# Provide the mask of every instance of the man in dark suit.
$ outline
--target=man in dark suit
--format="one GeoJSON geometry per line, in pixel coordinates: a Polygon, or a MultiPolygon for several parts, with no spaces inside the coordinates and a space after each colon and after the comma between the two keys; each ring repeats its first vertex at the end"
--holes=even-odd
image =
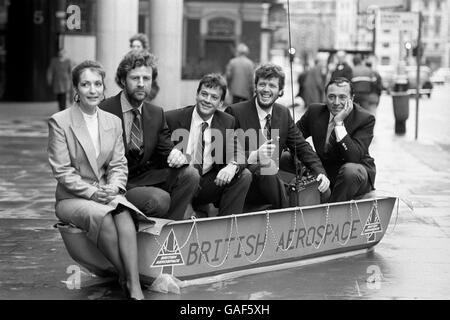
{"type": "Polygon", "coordinates": [[[236,124],[237,134],[245,148],[246,155],[250,171],[253,173],[253,180],[247,197],[249,202],[258,203],[262,200],[269,202],[273,208],[281,208],[289,206],[284,184],[278,174],[278,166],[279,158],[283,149],[288,148],[316,175],[319,182],[319,190],[322,194],[328,190],[329,182],[319,158],[297,128],[287,108],[274,102],[282,95],[285,81],[285,75],[280,66],[268,63],[258,68],[255,73],[255,90],[256,96],[251,100],[231,105],[227,108],[226,112],[234,116],[236,120],[236,124]]]}
{"type": "Polygon", "coordinates": [[[331,80],[325,88],[327,104],[312,104],[297,124],[306,139],[311,136],[317,153],[321,160],[331,181],[332,194],[329,202],[347,201],[364,194],[374,189],[375,175],[376,171],[374,160],[369,154],[368,149],[373,137],[373,131],[375,123],[375,118],[352,100],[352,83],[345,78],[337,78],[331,80]]]}
{"type": "Polygon", "coordinates": [[[122,120],[123,130],[123,140],[129,168],[126,198],[148,216],[161,217],[176,220],[182,220],[186,210],[198,188],[199,176],[196,170],[186,165],[188,160],[178,149],[174,148],[167,125],[163,109],[145,101],[151,91],[152,81],[156,81],[157,73],[157,68],[154,56],[146,51],[140,51],[132,50],[123,58],[118,67],[116,75],[116,82],[123,90],[117,95],[107,99],[101,103],[99,107],[117,116],[122,120]]]}
{"type": "Polygon", "coordinates": [[[197,168],[201,176],[200,183],[200,190],[193,200],[194,209],[201,205],[217,202],[219,203],[219,215],[240,214],[242,212],[247,192],[251,182],[251,173],[246,169],[245,156],[237,140],[235,145],[236,138],[234,134],[235,121],[233,117],[217,109],[223,106],[227,88],[225,79],[220,74],[207,74],[201,80],[197,90],[196,105],[166,112],[167,123],[172,132],[172,136],[177,148],[179,148],[191,159],[190,163],[197,168]]]}

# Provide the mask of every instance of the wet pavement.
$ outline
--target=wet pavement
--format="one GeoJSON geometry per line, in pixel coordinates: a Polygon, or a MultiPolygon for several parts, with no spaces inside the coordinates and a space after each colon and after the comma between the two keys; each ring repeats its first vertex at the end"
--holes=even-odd
{"type": "MultiPolygon", "coordinates": [[[[247,276],[211,284],[183,288],[180,295],[145,291],[146,299],[172,300],[187,299],[199,300],[324,299],[450,299],[450,126],[446,125],[450,117],[450,109],[447,105],[450,97],[450,85],[435,87],[432,98],[422,98],[420,102],[419,140],[414,141],[415,99],[410,99],[410,117],[407,123],[407,133],[403,136],[395,136],[392,98],[384,95],[378,109],[374,140],[371,147],[371,153],[375,159],[377,167],[376,187],[379,192],[400,197],[415,208],[413,213],[404,202],[400,202],[398,214],[394,211],[387,233],[373,252],[356,256],[286,270],[247,276]]],[[[58,231],[52,227],[56,221],[53,210],[55,181],[47,162],[46,153],[47,129],[46,120],[57,108],[56,103],[0,103],[0,299],[23,299],[106,300],[123,298],[120,289],[115,284],[93,276],[84,270],[80,289],[70,287],[68,280],[76,263],[68,255],[58,231]]]]}

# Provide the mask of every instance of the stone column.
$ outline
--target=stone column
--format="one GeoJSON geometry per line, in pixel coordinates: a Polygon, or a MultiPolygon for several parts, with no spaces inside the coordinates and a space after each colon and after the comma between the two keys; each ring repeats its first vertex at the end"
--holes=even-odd
{"type": "Polygon", "coordinates": [[[115,75],[118,65],[122,58],[129,50],[129,39],[133,34],[137,33],[138,28],[139,0],[97,0],[97,22],[96,45],[96,55],[97,59],[104,67],[106,71],[106,80],[105,78],[106,91],[105,95],[108,97],[117,94],[120,89],[115,82],[115,75]]]}
{"type": "Polygon", "coordinates": [[[261,63],[265,63],[269,62],[270,41],[271,31],[269,27],[269,10],[270,4],[266,3],[261,4],[263,10],[261,24],[261,34],[260,57],[260,61],[261,63]]]}
{"type": "Polygon", "coordinates": [[[151,51],[158,57],[158,83],[160,87],[159,93],[153,102],[167,110],[179,108],[183,106],[183,102],[180,101],[182,86],[181,80],[182,56],[183,0],[149,0],[150,29],[148,32],[150,40],[151,51]]]}

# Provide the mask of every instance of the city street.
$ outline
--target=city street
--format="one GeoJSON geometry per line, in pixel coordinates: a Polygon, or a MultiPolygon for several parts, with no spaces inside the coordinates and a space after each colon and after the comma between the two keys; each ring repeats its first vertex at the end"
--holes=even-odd
{"type": "MultiPolygon", "coordinates": [[[[435,86],[431,99],[425,97],[420,100],[418,140],[414,140],[415,126],[415,99],[410,99],[410,113],[405,136],[395,136],[392,97],[384,95],[378,108],[375,135],[370,151],[377,165],[376,189],[378,193],[401,197],[398,212],[394,209],[390,225],[384,238],[371,253],[287,270],[248,276],[206,285],[182,288],[180,295],[144,291],[147,300],[185,299],[201,300],[222,299],[232,300],[285,299],[448,299],[450,294],[450,127],[447,123],[450,119],[450,83],[443,86],[435,86]],[[374,285],[367,280],[372,274],[372,269],[380,273],[381,282],[374,285]],[[413,212],[407,205],[414,206],[413,212]]],[[[55,182],[48,164],[46,151],[47,135],[46,119],[57,110],[56,102],[48,103],[0,103],[0,299],[107,299],[122,299],[120,288],[114,284],[106,282],[87,273],[83,273],[80,290],[66,285],[72,266],[76,264],[69,256],[59,233],[53,226],[57,221],[53,210],[55,182]]]]}

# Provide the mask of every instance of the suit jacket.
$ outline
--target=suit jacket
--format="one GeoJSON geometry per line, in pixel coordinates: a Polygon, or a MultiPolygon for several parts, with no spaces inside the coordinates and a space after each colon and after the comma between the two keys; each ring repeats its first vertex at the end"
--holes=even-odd
{"type": "MultiPolygon", "coordinates": [[[[279,104],[275,103],[272,110],[272,116],[271,125],[272,129],[279,129],[279,139],[278,158],[279,160],[283,149],[288,148],[293,154],[296,149],[297,157],[301,160],[303,164],[317,175],[321,173],[326,174],[319,158],[309,144],[295,125],[293,120],[287,108],[279,104]]],[[[236,121],[236,129],[240,128],[246,131],[249,129],[261,129],[255,102],[255,97],[254,99],[231,105],[225,111],[234,116],[236,121]]],[[[244,145],[244,149],[246,153],[246,159],[251,152],[258,149],[260,145],[265,142],[258,139],[256,144],[249,143],[241,140],[241,144],[244,145]]]]}
{"type": "Polygon", "coordinates": [[[100,104],[100,108],[117,116],[122,120],[123,134],[123,142],[125,146],[125,153],[129,162],[129,166],[128,189],[139,186],[146,186],[155,185],[163,182],[167,179],[168,171],[167,158],[173,148],[173,144],[170,138],[170,132],[167,126],[163,109],[144,101],[142,108],[142,120],[144,147],[144,152],[142,157],[138,162],[132,161],[129,156],[122,110],[119,93],[118,95],[108,98],[100,104]]]}
{"type": "Polygon", "coordinates": [[[369,146],[373,138],[373,133],[375,122],[375,117],[354,103],[354,107],[352,111],[344,121],[347,134],[344,138],[325,153],[324,147],[330,114],[326,104],[312,104],[297,123],[298,127],[306,138],[311,136],[316,150],[332,182],[334,182],[340,167],[345,163],[349,162],[362,164],[367,170],[371,185],[374,186],[376,169],[374,160],[369,154],[369,146]]]}
{"type": "MultiPolygon", "coordinates": [[[[213,159],[218,161],[214,163],[214,169],[219,170],[221,169],[233,160],[238,162],[240,169],[239,171],[243,170],[246,165],[246,160],[242,149],[238,141],[235,149],[235,144],[236,136],[234,135],[235,121],[234,117],[222,111],[216,110],[211,121],[211,129],[219,130],[223,140],[222,157],[217,154],[213,154],[213,159]]],[[[173,142],[178,148],[182,145],[187,146],[189,142],[189,134],[193,113],[195,106],[187,106],[187,107],[175,110],[167,111],[166,114],[167,122],[169,127],[172,132],[177,129],[186,129],[187,136],[187,140],[184,142],[181,136],[177,139],[173,135],[173,142]]]]}
{"type": "Polygon", "coordinates": [[[88,199],[98,190],[97,186],[107,184],[115,185],[124,191],[127,180],[127,161],[124,155],[124,148],[122,140],[122,128],[119,119],[115,116],[98,109],[98,115],[100,142],[100,153],[97,159],[94,147],[81,111],[79,107],[76,105],[53,115],[48,121],[49,131],[48,149],[49,161],[57,181],[56,196],[56,201],[72,198],[84,198],[88,199]]]}

